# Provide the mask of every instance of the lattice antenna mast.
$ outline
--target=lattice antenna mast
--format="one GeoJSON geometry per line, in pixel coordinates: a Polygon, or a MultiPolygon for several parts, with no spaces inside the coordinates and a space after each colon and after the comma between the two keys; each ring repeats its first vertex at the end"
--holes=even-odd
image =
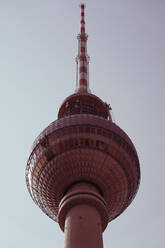
{"type": "Polygon", "coordinates": [[[82,91],[86,92],[90,92],[89,87],[89,57],[87,54],[87,42],[88,36],[85,32],[85,15],[84,13],[85,5],[83,4],[80,5],[81,11],[81,18],[80,25],[81,23],[80,30],[80,35],[79,33],[77,37],[78,41],[78,54],[76,58],[77,68],[77,77],[76,81],[77,87],[76,91],[78,92],[82,92],[82,91]]]}

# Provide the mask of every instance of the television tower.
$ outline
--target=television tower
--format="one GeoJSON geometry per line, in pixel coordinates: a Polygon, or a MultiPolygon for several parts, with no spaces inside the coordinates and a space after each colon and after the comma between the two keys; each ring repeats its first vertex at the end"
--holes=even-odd
{"type": "Polygon", "coordinates": [[[140,178],[140,170],[138,157],[134,146],[130,139],[125,132],[112,121],[110,111],[109,105],[105,103],[98,97],[91,93],[89,89],[89,79],[88,74],[89,58],[87,54],[87,35],[85,31],[84,4],[81,4],[81,24],[80,33],[78,36],[78,55],[76,59],[77,65],[77,83],[76,92],[65,99],[60,108],[58,114],[58,119],[50,124],[37,138],[34,143],[30,156],[27,163],[26,174],[26,180],[28,189],[31,196],[34,201],[42,210],[47,215],[55,221],[58,222],[60,227],[65,234],[65,248],[99,248],[103,247],[102,234],[108,223],[121,214],[132,201],[138,189],[140,178]]]}

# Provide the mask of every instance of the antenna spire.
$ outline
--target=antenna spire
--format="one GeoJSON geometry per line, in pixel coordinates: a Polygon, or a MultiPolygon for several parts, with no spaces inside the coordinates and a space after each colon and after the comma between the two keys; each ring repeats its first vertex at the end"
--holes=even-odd
{"type": "Polygon", "coordinates": [[[77,83],[77,87],[76,91],[79,92],[90,92],[89,87],[89,57],[87,54],[87,42],[88,36],[85,32],[85,12],[84,14],[85,5],[83,4],[80,5],[81,11],[81,15],[80,28],[80,32],[77,37],[78,41],[78,54],[76,58],[77,68],[77,79],[76,85],[77,83]]]}

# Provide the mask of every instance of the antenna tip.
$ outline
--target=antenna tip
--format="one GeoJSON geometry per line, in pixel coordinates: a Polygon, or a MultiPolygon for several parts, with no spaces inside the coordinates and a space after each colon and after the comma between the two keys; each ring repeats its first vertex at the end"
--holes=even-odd
{"type": "Polygon", "coordinates": [[[83,4],[80,4],[80,8],[83,9],[85,8],[85,4],[81,3],[83,4]]]}

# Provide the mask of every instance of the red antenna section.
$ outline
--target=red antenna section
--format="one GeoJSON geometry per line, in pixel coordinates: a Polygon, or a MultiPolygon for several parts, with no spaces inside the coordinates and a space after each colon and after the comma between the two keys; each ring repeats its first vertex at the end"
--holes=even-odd
{"type": "Polygon", "coordinates": [[[86,92],[90,92],[89,87],[89,57],[87,54],[87,42],[88,36],[85,32],[85,12],[84,14],[85,5],[83,4],[80,5],[81,10],[80,33],[77,37],[78,41],[78,54],[76,59],[77,65],[77,87],[76,91],[78,92],[82,91],[86,92]]]}

